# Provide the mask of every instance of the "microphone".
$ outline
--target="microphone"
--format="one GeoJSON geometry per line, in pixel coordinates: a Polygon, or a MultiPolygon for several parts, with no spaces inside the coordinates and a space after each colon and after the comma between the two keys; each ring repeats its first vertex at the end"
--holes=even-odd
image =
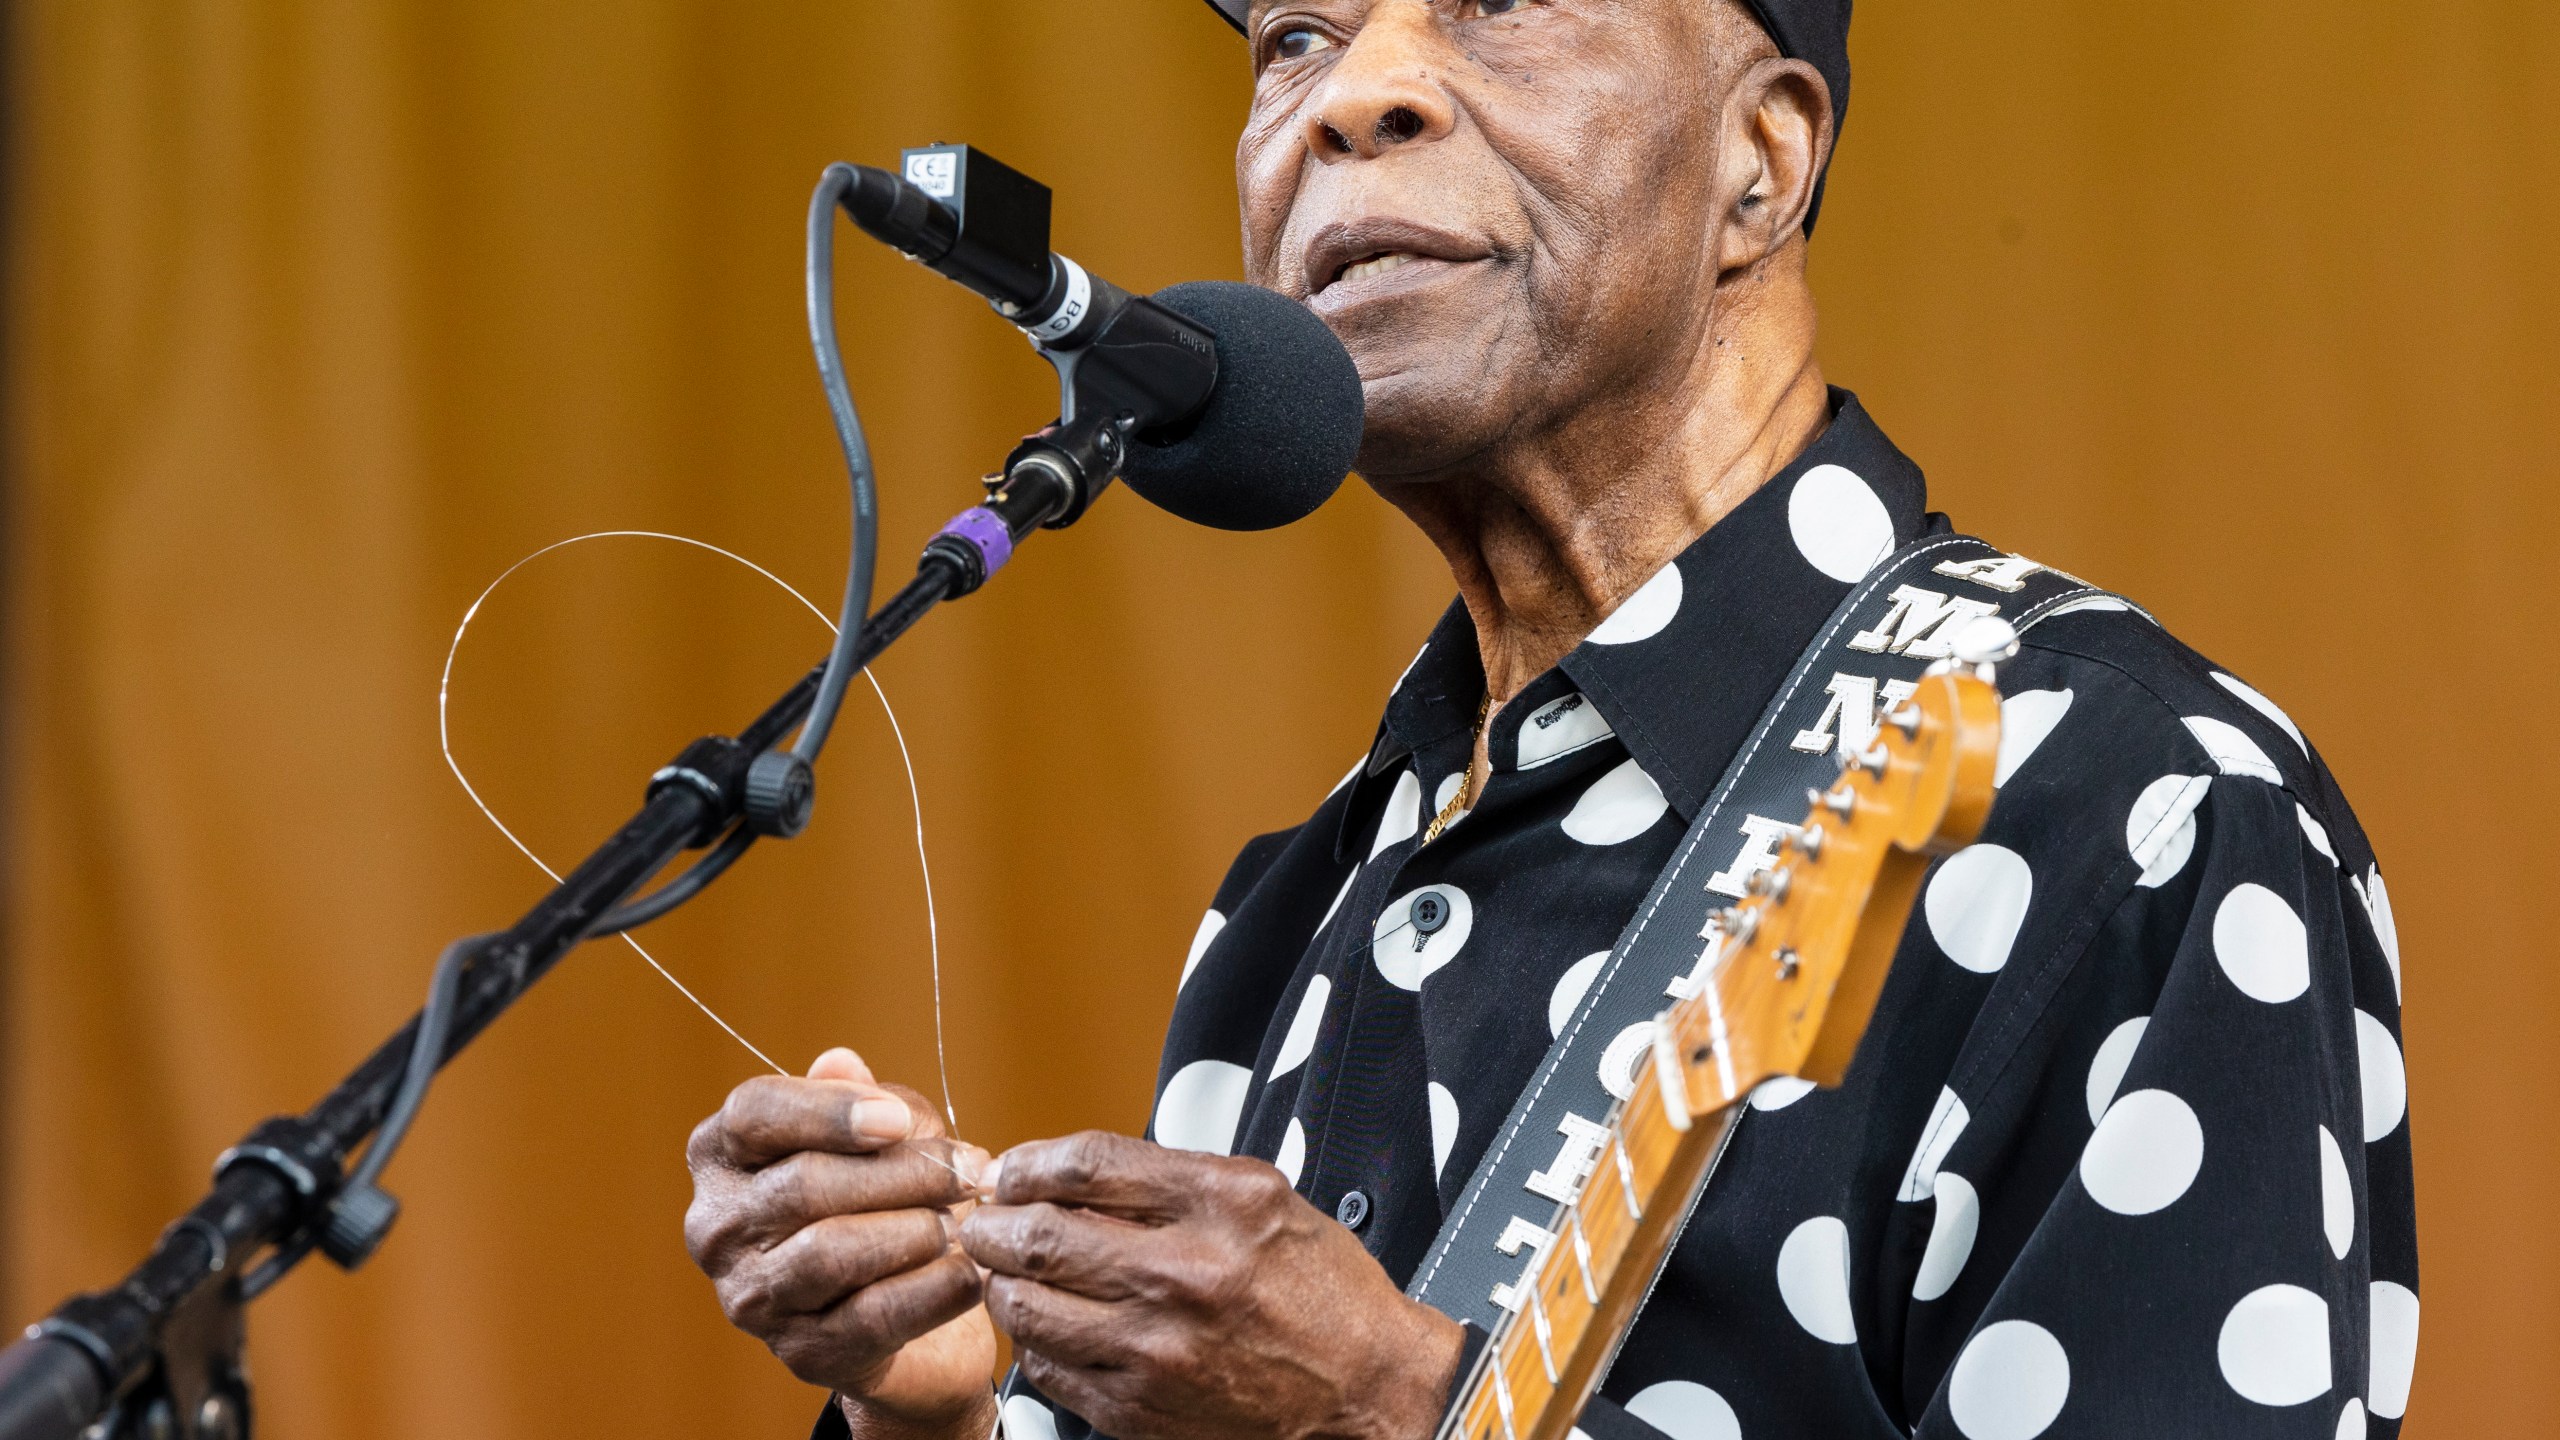
{"type": "Polygon", "coordinates": [[[1157,293],[1155,302],[1215,332],[1218,377],[1200,412],[1185,425],[1138,433],[1127,447],[1120,475],[1133,491],[1154,505],[1192,523],[1225,530],[1255,531],[1291,524],[1314,512],[1337,490],[1356,458],[1363,432],[1365,399],[1356,365],[1330,329],[1308,308],[1271,290],[1235,282],[1204,281],[1178,285],[1157,293]]]}
{"type": "Polygon", "coordinates": [[[1129,298],[1126,292],[1094,278],[1073,260],[1049,251],[1051,196],[1049,188],[969,145],[936,145],[902,151],[903,177],[869,166],[851,165],[857,180],[842,202],[857,225],[875,238],[981,295],[1043,348],[1075,349],[1092,340],[1129,298]]]}
{"type": "Polygon", "coordinates": [[[1151,503],[1193,523],[1235,531],[1273,528],[1305,517],[1334,493],[1356,457],[1365,412],[1357,368],[1331,331],[1306,308],[1272,291],[1232,282],[1194,282],[1146,298],[1132,295],[1048,248],[1050,191],[970,146],[937,145],[903,152],[904,177],[858,165],[842,203],[859,228],[980,295],[1027,334],[1062,377],[1061,433],[1112,432],[1050,452],[1060,470],[1088,472],[1066,481],[1076,497],[1048,525],[1072,523],[1114,472],[1151,503]]]}

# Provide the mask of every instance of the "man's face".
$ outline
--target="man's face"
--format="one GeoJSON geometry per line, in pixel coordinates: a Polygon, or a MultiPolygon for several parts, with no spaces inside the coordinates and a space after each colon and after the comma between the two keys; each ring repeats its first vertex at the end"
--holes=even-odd
{"type": "Polygon", "coordinates": [[[1312,305],[1348,346],[1365,381],[1369,425],[1359,467],[1371,477],[1427,477],[1634,387],[1651,386],[1691,364],[1707,328],[1721,220],[1714,173],[1723,76],[1738,45],[1730,0],[1254,0],[1248,21],[1258,85],[1238,156],[1248,276],[1312,305]]]}

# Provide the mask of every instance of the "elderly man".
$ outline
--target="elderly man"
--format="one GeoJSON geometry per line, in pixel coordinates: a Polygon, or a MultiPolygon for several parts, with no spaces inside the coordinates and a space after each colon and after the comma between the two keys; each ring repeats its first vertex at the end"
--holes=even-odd
{"type": "MultiPolygon", "coordinates": [[[[835,1399],[821,1431],[876,1440],[979,1440],[1000,1417],[1015,1439],[1237,1435],[1427,1440],[1480,1336],[1404,1290],[1532,1072],[1797,657],[1878,558],[1945,528],[1914,466],[1818,367],[1806,248],[1848,87],[1846,0],[1220,0],[1248,37],[1258,85],[1237,158],[1249,274],[1322,315],[1358,361],[1369,415],[1359,471],[1446,556],[1459,596],[1392,694],[1370,754],[1302,826],[1246,845],[1184,965],[1150,1142],[1089,1133],[988,1157],[941,1137],[929,1107],[837,1050],[801,1080],[751,1081],[695,1134],[689,1240],[732,1318],[835,1399]],[[1013,1337],[1019,1366],[991,1396],[996,1328],[1013,1337]]],[[[2385,886],[2352,813],[2300,732],[2269,700],[2112,601],[2038,625],[2006,670],[2000,798],[1982,842],[1933,873],[1847,1082],[1830,1092],[1778,1081],[1758,1091],[1581,1429],[1590,1438],[2395,1434],[2418,1323],[2410,1156],[2397,1036],[2399,964],[2385,886]]]]}

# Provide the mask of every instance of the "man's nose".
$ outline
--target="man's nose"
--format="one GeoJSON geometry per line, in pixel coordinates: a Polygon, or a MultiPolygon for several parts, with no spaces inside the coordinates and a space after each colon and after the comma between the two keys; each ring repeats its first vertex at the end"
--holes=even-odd
{"type": "Polygon", "coordinates": [[[1380,3],[1324,78],[1307,111],[1305,142],[1310,152],[1321,162],[1377,158],[1396,147],[1443,139],[1454,126],[1454,109],[1438,73],[1447,60],[1445,39],[1431,4],[1380,3]]]}

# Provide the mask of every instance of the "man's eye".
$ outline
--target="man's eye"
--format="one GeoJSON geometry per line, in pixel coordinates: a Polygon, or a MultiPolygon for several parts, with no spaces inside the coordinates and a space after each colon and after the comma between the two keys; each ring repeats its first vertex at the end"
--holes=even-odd
{"type": "Polygon", "coordinates": [[[1308,26],[1293,26],[1279,31],[1273,42],[1273,54],[1275,59],[1285,60],[1299,58],[1330,47],[1333,42],[1320,31],[1308,26]]]}
{"type": "Polygon", "coordinates": [[[1522,8],[1524,0],[1476,0],[1476,10],[1479,15],[1489,17],[1512,13],[1522,8]]]}

